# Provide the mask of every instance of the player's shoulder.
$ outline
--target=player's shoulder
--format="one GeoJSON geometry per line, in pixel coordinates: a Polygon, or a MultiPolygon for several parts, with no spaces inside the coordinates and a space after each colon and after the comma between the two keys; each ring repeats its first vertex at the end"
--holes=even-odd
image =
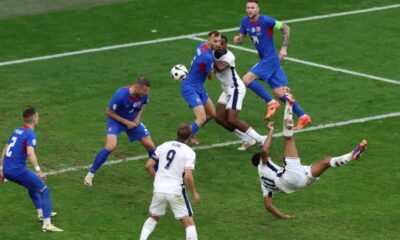
{"type": "Polygon", "coordinates": [[[265,15],[260,15],[259,17],[259,21],[265,23],[269,23],[277,21],[273,18],[269,16],[265,15]]]}
{"type": "Polygon", "coordinates": [[[242,24],[246,24],[250,23],[250,20],[248,16],[244,16],[243,18],[242,16],[241,22],[242,24]]]}

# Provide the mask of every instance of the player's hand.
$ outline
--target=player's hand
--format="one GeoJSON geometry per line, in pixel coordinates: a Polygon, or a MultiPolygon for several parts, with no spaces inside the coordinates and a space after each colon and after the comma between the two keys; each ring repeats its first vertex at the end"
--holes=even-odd
{"type": "Polygon", "coordinates": [[[239,36],[241,35],[237,35],[235,36],[234,36],[233,40],[235,44],[239,44],[243,43],[243,39],[239,36]]]}
{"type": "Polygon", "coordinates": [[[285,214],[287,215],[283,215],[285,216],[281,219],[287,220],[290,220],[295,218],[295,216],[289,215],[285,214]]]}
{"type": "Polygon", "coordinates": [[[287,54],[287,48],[283,47],[285,48],[281,48],[279,55],[280,60],[284,60],[286,58],[287,54]]]}
{"type": "Polygon", "coordinates": [[[46,177],[47,178],[45,173],[44,173],[41,171],[40,170],[37,174],[41,180],[46,181],[46,177]]]}
{"type": "Polygon", "coordinates": [[[128,128],[129,129],[131,129],[137,127],[138,124],[133,121],[128,121],[127,120],[126,125],[128,128]]]}
{"type": "Polygon", "coordinates": [[[201,200],[200,197],[200,196],[196,191],[193,195],[193,200],[194,198],[195,203],[199,204],[201,200]]]}
{"type": "Polygon", "coordinates": [[[270,131],[273,131],[274,129],[274,122],[269,122],[267,126],[270,131]]]}

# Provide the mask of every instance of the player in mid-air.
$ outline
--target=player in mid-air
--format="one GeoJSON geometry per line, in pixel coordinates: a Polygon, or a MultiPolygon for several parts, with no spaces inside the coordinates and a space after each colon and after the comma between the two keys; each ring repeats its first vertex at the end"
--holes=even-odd
{"type": "Polygon", "coordinates": [[[24,123],[23,127],[15,129],[8,140],[6,145],[2,153],[0,161],[0,183],[3,183],[4,179],[5,178],[26,188],[33,203],[38,213],[38,219],[43,222],[42,231],[47,232],[62,232],[63,230],[51,224],[51,218],[57,214],[51,212],[52,207],[51,196],[49,187],[45,184],[46,174],[41,171],[35,152],[37,140],[36,135],[34,131],[39,122],[39,114],[33,107],[29,107],[23,111],[23,117],[24,123]],[[37,172],[35,173],[27,168],[26,163],[27,158],[37,172]]]}
{"type": "Polygon", "coordinates": [[[271,159],[268,154],[271,143],[274,130],[272,121],[268,125],[269,131],[267,139],[264,144],[261,153],[256,153],[251,159],[254,166],[258,167],[258,171],[264,198],[264,206],[273,215],[281,219],[291,219],[293,216],[285,214],[273,205],[273,195],[278,192],[291,193],[299,189],[304,188],[316,180],[328,169],[332,167],[342,167],[349,163],[353,160],[357,160],[367,147],[367,141],[363,139],[360,143],[354,150],[339,157],[326,157],[321,160],[315,162],[308,166],[301,164],[299,155],[296,146],[293,135],[292,105],[294,104],[294,100],[289,92],[284,114],[283,132],[284,138],[284,167],[282,168],[275,164],[271,159]]]}
{"type": "Polygon", "coordinates": [[[157,147],[155,154],[156,157],[148,160],[146,164],[146,168],[154,180],[154,188],[152,202],[149,210],[150,216],[145,222],[141,231],[140,240],[146,240],[153,231],[161,217],[165,214],[166,207],[169,204],[174,214],[176,219],[180,220],[186,229],[186,240],[197,240],[197,233],[193,218],[193,213],[192,208],[188,199],[183,181],[184,179],[196,203],[200,203],[200,197],[195,188],[193,173],[195,166],[195,160],[196,156],[194,151],[187,145],[186,145],[192,134],[192,130],[190,124],[181,124],[177,131],[177,140],[166,142],[157,147]],[[158,163],[158,169],[156,173],[154,167],[158,163]]]}
{"type": "Polygon", "coordinates": [[[218,48],[221,40],[220,32],[216,31],[208,32],[207,43],[203,42],[197,46],[188,75],[183,82],[181,86],[181,93],[183,97],[195,114],[197,118],[191,123],[192,129],[192,134],[191,141],[196,145],[200,144],[195,134],[206,122],[215,117],[216,113],[215,108],[204,87],[205,78],[211,79],[214,77],[213,68],[214,59],[212,53],[212,51],[218,48]]]}
{"type": "MultiPolygon", "coordinates": [[[[268,112],[264,120],[269,120],[280,106],[279,102],[275,101],[269,94],[261,83],[253,80],[260,79],[266,82],[272,90],[273,95],[284,103],[286,102],[286,98],[283,89],[288,83],[286,76],[280,64],[280,59],[283,60],[287,55],[287,50],[289,39],[290,29],[288,25],[265,15],[260,15],[260,8],[257,0],[248,0],[246,6],[247,16],[241,19],[240,34],[234,37],[234,43],[241,44],[244,42],[246,35],[249,35],[260,57],[260,61],[255,65],[244,75],[242,79],[248,88],[249,88],[266,101],[268,112]],[[274,29],[283,31],[283,41],[279,56],[274,48],[273,35],[274,29]]],[[[299,118],[298,123],[295,129],[298,130],[303,128],[311,122],[311,118],[304,112],[296,102],[293,107],[294,111],[299,118]]]]}
{"type": "Polygon", "coordinates": [[[238,119],[238,116],[241,110],[244,97],[245,97],[246,89],[243,82],[240,78],[236,71],[235,61],[235,57],[233,53],[227,49],[228,41],[226,36],[222,35],[220,45],[218,49],[214,51],[214,55],[215,59],[214,66],[217,78],[220,80],[223,91],[218,99],[216,122],[239,137],[243,142],[242,146],[239,147],[238,150],[244,151],[256,143],[263,144],[265,137],[260,135],[243,120],[238,119]]]}
{"type": "Polygon", "coordinates": [[[155,146],[149,132],[141,120],[141,117],[145,106],[148,102],[148,94],[150,90],[150,80],[146,77],[142,76],[137,79],[135,84],[131,86],[123,87],[117,90],[113,96],[106,111],[107,118],[106,141],[104,146],[97,155],[89,171],[84,179],[84,184],[92,187],[94,175],[105,161],[112,151],[116,149],[118,136],[123,131],[125,131],[131,142],[138,141],[143,145],[148,152],[150,158],[154,154],[155,146]]]}

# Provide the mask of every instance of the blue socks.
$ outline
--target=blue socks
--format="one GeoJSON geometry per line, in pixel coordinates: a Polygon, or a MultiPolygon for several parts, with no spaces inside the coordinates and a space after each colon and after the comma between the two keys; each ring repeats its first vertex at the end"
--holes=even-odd
{"type": "Polygon", "coordinates": [[[101,166],[106,160],[108,156],[109,156],[111,152],[110,152],[104,148],[97,154],[97,155],[94,162],[93,163],[92,167],[90,168],[90,172],[94,174],[101,166]]]}
{"type": "Polygon", "coordinates": [[[273,99],[270,94],[266,91],[265,87],[261,83],[256,80],[253,80],[249,85],[248,83],[247,88],[249,88],[268,103],[269,102],[273,99]]]}
{"type": "MultiPolygon", "coordinates": [[[[300,107],[296,101],[293,106],[293,110],[298,117],[300,117],[304,115],[305,113],[300,107]]],[[[286,96],[282,96],[284,97],[280,98],[281,101],[285,103],[286,101],[286,96]]]]}
{"type": "Polygon", "coordinates": [[[52,207],[50,195],[50,190],[46,185],[46,188],[40,193],[41,199],[41,207],[43,211],[43,218],[51,218],[51,209],[52,207]]]}
{"type": "Polygon", "coordinates": [[[30,189],[28,192],[31,199],[36,209],[38,209],[42,208],[41,199],[41,197],[39,193],[34,191],[30,191],[30,189]]]}
{"type": "Polygon", "coordinates": [[[196,121],[192,121],[191,125],[192,129],[192,136],[193,136],[197,133],[200,128],[195,122],[196,121]]]}

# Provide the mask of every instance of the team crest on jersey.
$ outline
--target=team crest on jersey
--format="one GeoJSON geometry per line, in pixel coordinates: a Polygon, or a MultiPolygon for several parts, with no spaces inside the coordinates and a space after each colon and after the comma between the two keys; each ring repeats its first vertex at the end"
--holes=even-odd
{"type": "Polygon", "coordinates": [[[256,30],[257,32],[261,32],[261,26],[256,26],[256,30]]]}
{"type": "Polygon", "coordinates": [[[253,26],[251,30],[253,32],[253,34],[256,30],[253,26]]]}
{"type": "Polygon", "coordinates": [[[198,98],[197,97],[196,102],[201,102],[201,100],[202,99],[198,98]]]}
{"type": "Polygon", "coordinates": [[[110,127],[109,126],[108,131],[112,131],[112,127],[110,127]]]}

